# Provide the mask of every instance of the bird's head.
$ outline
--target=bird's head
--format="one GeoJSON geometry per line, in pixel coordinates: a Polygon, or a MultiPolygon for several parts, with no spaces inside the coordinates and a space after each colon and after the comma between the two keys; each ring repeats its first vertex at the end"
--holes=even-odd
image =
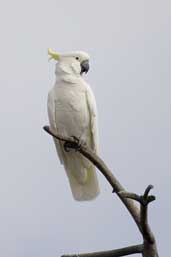
{"type": "Polygon", "coordinates": [[[71,75],[75,75],[79,76],[83,74],[83,73],[87,73],[89,69],[89,61],[90,57],[87,53],[80,51],[71,52],[62,54],[60,54],[53,52],[49,47],[48,52],[49,56],[50,56],[49,60],[53,59],[57,61],[58,63],[58,68],[60,69],[67,74],[71,75]]]}

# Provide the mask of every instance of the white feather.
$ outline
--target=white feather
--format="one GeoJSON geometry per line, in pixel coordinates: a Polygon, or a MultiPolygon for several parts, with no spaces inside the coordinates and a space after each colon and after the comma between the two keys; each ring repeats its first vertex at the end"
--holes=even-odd
{"type": "MultiPolygon", "coordinates": [[[[61,78],[58,71],[58,75],[60,78],[56,82],[53,88],[49,93],[48,98],[48,114],[51,128],[57,133],[64,136],[74,136],[84,141],[93,149],[97,152],[98,151],[97,118],[96,102],[93,94],[90,88],[80,76],[76,76],[72,74],[65,74],[61,71],[61,78]]],[[[65,151],[62,143],[56,140],[54,140],[59,158],[65,169],[70,183],[72,193],[74,198],[79,201],[90,200],[95,198],[99,193],[99,189],[96,171],[94,165],[91,163],[78,152],[71,150],[68,152],[65,151]]]]}

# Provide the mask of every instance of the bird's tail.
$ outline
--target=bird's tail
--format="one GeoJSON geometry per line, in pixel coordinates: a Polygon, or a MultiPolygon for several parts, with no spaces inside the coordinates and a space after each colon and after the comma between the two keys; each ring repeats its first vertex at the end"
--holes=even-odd
{"type": "Polygon", "coordinates": [[[97,176],[95,168],[95,166],[93,165],[87,160],[78,153],[74,153],[73,157],[72,154],[67,156],[68,162],[64,163],[66,172],[68,177],[72,193],[75,200],[80,201],[87,201],[92,200],[96,197],[97,197],[100,191],[99,188],[97,176]],[[85,166],[86,161],[87,165],[85,166]]]}

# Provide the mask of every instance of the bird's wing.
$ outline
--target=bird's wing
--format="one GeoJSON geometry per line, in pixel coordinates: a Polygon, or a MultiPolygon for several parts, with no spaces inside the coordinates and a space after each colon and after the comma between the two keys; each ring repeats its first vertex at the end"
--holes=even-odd
{"type": "Polygon", "coordinates": [[[87,84],[87,89],[86,93],[88,108],[89,110],[90,120],[91,138],[92,146],[94,151],[98,154],[99,150],[99,146],[98,133],[98,129],[97,112],[96,101],[93,93],[90,87],[87,84]]]}
{"type": "MultiPolygon", "coordinates": [[[[54,94],[53,89],[49,92],[48,97],[47,105],[48,109],[48,115],[51,129],[55,132],[57,133],[57,125],[55,119],[55,105],[54,94]]],[[[61,162],[63,165],[64,159],[63,161],[64,155],[63,157],[62,149],[60,144],[62,144],[56,139],[54,139],[55,144],[58,155],[61,162]]]]}

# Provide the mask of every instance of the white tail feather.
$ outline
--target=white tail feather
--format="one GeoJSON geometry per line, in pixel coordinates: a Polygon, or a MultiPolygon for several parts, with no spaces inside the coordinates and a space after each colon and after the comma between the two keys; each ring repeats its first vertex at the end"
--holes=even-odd
{"type": "Polygon", "coordinates": [[[67,161],[65,164],[65,168],[69,181],[72,193],[75,200],[80,201],[86,201],[91,200],[97,197],[100,191],[99,192],[99,188],[96,171],[94,165],[92,165],[87,159],[87,165],[86,169],[83,165],[83,157],[84,159],[84,164],[85,162],[85,158],[80,155],[82,154],[76,153],[72,153],[75,155],[73,155],[69,153],[65,155],[67,155],[67,161]]]}

